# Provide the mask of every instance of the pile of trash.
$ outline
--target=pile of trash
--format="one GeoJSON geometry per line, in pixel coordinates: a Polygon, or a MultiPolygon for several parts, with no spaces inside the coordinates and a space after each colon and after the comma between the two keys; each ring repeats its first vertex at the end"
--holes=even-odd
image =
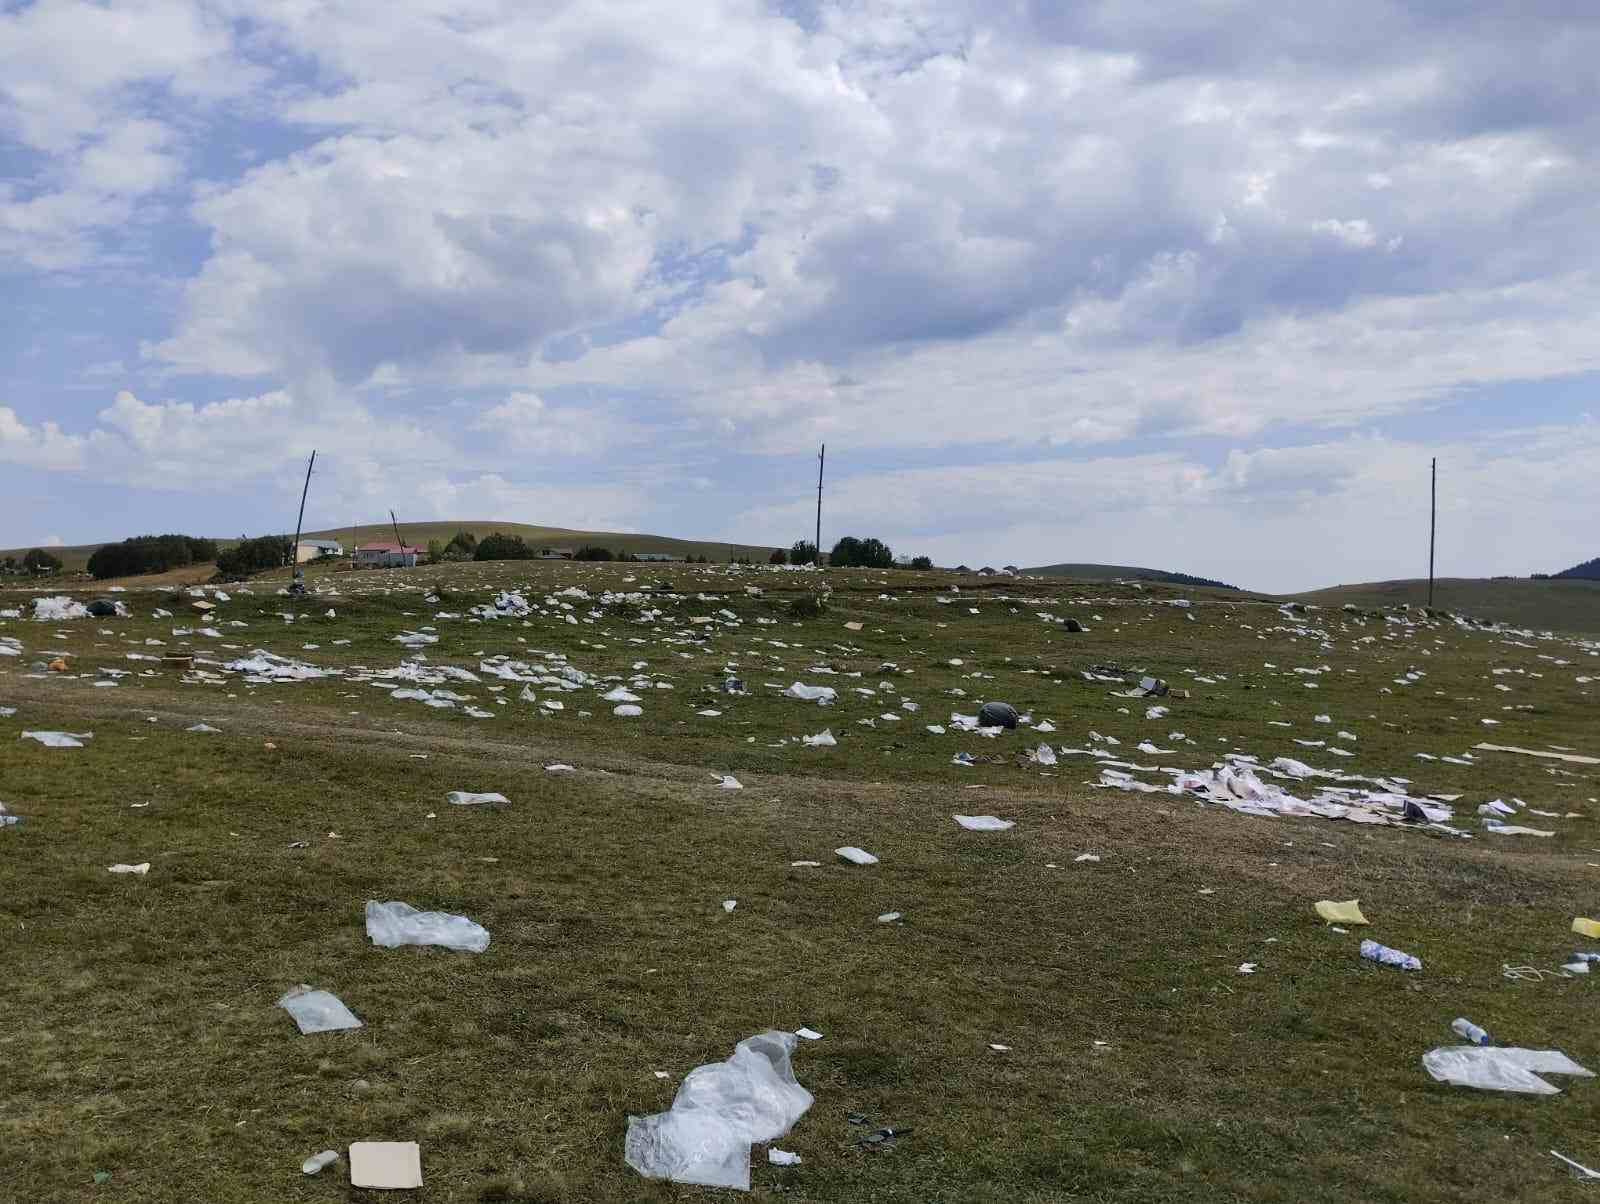
{"type": "Polygon", "coordinates": [[[645,1177],[705,1186],[750,1190],[750,1145],[774,1141],[785,1135],[813,1103],[813,1096],[797,1082],[790,1061],[798,1039],[794,1033],[771,1031],[740,1041],[733,1055],[724,1062],[700,1066],[684,1077],[670,1110],[645,1117],[629,1117],[624,1149],[625,1163],[645,1177]]]}

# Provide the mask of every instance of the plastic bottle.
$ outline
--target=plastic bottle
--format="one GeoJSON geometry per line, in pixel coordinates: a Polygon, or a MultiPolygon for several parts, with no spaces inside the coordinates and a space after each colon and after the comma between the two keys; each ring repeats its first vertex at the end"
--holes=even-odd
{"type": "Polygon", "coordinates": [[[1360,955],[1364,958],[1403,969],[1417,971],[1422,969],[1422,962],[1414,956],[1383,945],[1373,940],[1367,939],[1361,942],[1360,955]]]}
{"type": "Polygon", "coordinates": [[[337,1160],[338,1156],[337,1152],[333,1150],[326,1150],[309,1157],[302,1163],[302,1172],[307,1175],[316,1175],[323,1169],[337,1160]]]}
{"type": "Polygon", "coordinates": [[[1463,1017],[1454,1020],[1451,1025],[1451,1030],[1466,1040],[1476,1045],[1487,1045],[1491,1043],[1491,1039],[1487,1031],[1463,1017]]]}

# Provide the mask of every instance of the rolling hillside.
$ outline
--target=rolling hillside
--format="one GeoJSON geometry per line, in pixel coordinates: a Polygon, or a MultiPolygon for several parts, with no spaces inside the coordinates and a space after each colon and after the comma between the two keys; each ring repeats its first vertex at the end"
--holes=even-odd
{"type": "Polygon", "coordinates": [[[1023,571],[1033,574],[1071,578],[1081,580],[1134,580],[1219,589],[1234,591],[1237,587],[1221,582],[1182,573],[1138,567],[1097,564],[1075,564],[1065,563],[1030,568],[1023,571]]]}
{"type": "MultiPolygon", "coordinates": [[[[1434,605],[1440,609],[1523,627],[1591,634],[1600,632],[1600,581],[1511,579],[1439,579],[1436,583],[1434,605]]],[[[1420,606],[1427,603],[1427,581],[1423,579],[1345,585],[1298,595],[1293,600],[1334,608],[1349,603],[1365,608],[1393,607],[1405,604],[1420,606]]]]}
{"type": "MultiPolygon", "coordinates": [[[[466,530],[481,538],[496,531],[521,537],[535,548],[550,546],[577,548],[589,543],[634,553],[653,552],[684,556],[705,556],[714,561],[727,562],[732,550],[753,560],[766,561],[774,546],[734,545],[643,534],[585,531],[507,522],[480,521],[428,523],[401,523],[401,533],[409,544],[425,547],[430,540],[448,541],[457,531],[466,530]]],[[[393,526],[385,523],[305,532],[304,537],[341,541],[347,550],[358,543],[394,541],[393,526]]],[[[96,543],[47,549],[63,562],[65,573],[85,572],[89,557],[104,544],[96,543]]],[[[29,549],[0,549],[0,557],[13,554],[19,558],[29,549]]],[[[217,539],[220,546],[227,547],[237,543],[237,538],[217,539]]]]}

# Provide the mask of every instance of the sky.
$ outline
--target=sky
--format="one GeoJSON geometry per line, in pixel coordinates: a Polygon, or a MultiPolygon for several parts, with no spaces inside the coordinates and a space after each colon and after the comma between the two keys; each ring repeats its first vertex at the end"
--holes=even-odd
{"type": "Polygon", "coordinates": [[[1600,9],[1585,0],[1366,0],[1352,7],[1245,0],[403,0],[0,0],[0,546],[90,542],[164,530],[225,537],[292,530],[306,456],[318,449],[307,529],[381,520],[498,520],[783,546],[813,531],[817,445],[828,443],[823,545],[850,533],[952,565],[1100,562],[1177,569],[1273,592],[1426,574],[1430,459],[1439,458],[1439,573],[1456,577],[1557,571],[1600,554],[1600,71],[1600,9]]]}

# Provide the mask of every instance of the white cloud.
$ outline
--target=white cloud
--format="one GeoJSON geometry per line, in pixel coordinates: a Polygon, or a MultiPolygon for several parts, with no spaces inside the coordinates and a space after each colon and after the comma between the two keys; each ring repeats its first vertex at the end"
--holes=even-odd
{"type": "Polygon", "coordinates": [[[25,424],[12,408],[0,405],[0,462],[53,470],[76,469],[84,466],[84,439],[67,434],[55,423],[47,422],[36,427],[25,424]]]}

